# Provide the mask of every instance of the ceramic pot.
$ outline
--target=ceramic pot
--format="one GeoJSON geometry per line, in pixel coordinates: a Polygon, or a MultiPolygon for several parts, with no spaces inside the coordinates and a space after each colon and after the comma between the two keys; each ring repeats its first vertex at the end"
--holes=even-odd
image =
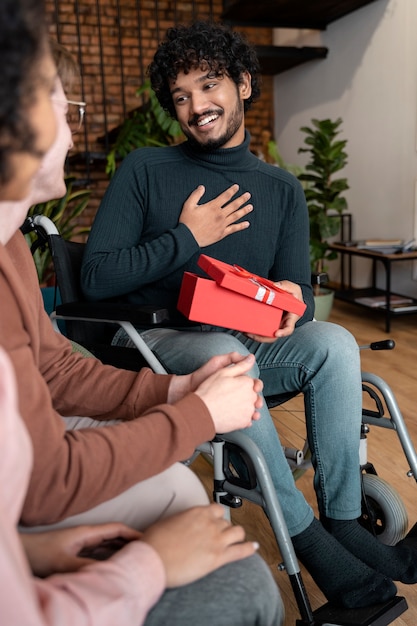
{"type": "Polygon", "coordinates": [[[321,288],[319,295],[314,297],[315,305],[315,311],[314,316],[316,320],[321,321],[327,321],[332,309],[334,298],[334,291],[326,288],[321,288]]]}

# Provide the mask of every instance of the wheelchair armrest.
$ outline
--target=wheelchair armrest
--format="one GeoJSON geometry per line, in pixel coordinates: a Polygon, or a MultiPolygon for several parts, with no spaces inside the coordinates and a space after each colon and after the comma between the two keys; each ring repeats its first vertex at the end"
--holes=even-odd
{"type": "Polygon", "coordinates": [[[78,318],[107,321],[126,321],[130,322],[134,325],[145,325],[147,326],[160,324],[167,321],[169,317],[167,309],[150,305],[143,306],[121,303],[97,302],[77,302],[61,304],[56,307],[56,315],[71,318],[78,318]]]}

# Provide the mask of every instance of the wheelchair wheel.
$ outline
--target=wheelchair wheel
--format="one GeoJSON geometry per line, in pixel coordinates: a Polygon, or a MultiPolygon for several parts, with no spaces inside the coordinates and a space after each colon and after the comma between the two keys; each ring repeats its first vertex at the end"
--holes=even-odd
{"type": "Polygon", "coordinates": [[[362,502],[362,514],[360,520],[363,525],[376,535],[381,542],[387,545],[394,545],[404,538],[407,532],[408,526],[408,515],[402,500],[398,493],[388,482],[376,475],[372,474],[363,474],[363,487],[366,500],[366,504],[362,502]]]}

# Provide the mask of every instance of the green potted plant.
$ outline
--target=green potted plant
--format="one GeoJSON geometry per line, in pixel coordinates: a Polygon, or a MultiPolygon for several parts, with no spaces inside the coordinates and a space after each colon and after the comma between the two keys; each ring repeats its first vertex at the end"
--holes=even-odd
{"type": "MultiPolygon", "coordinates": [[[[61,198],[42,203],[35,204],[29,210],[27,216],[44,215],[53,221],[62,237],[69,240],[89,232],[90,227],[80,227],[78,219],[87,207],[91,191],[84,189],[74,189],[75,177],[66,177],[65,181],[67,189],[65,195],[61,198]]],[[[38,275],[39,283],[43,291],[44,300],[53,299],[51,294],[54,290],[54,273],[51,255],[49,249],[46,245],[37,248],[33,255],[38,275]]],[[[30,246],[36,238],[35,233],[29,232],[25,236],[30,246]]]]}
{"type": "Polygon", "coordinates": [[[335,173],[343,169],[347,163],[348,154],[344,151],[348,140],[337,139],[343,119],[339,118],[335,121],[312,119],[312,127],[303,126],[300,130],[306,134],[305,141],[306,147],[299,148],[298,152],[310,154],[310,160],[305,167],[305,171],[298,175],[299,180],[303,183],[309,213],[310,229],[310,256],[312,279],[315,296],[319,295],[322,291],[321,286],[328,281],[326,262],[336,258],[337,254],[329,249],[329,240],[340,232],[341,224],[341,215],[347,208],[346,198],[341,194],[349,188],[347,178],[334,178],[335,173]]]}

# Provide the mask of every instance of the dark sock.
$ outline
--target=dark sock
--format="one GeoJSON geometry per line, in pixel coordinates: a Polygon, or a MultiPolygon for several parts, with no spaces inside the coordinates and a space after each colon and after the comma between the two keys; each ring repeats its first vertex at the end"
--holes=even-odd
{"type": "Polygon", "coordinates": [[[324,526],[346,549],[373,569],[394,580],[408,584],[417,583],[417,550],[407,544],[407,539],[400,542],[395,546],[389,546],[382,543],[367,530],[359,524],[358,520],[335,520],[323,517],[321,519],[324,526]]]}
{"type": "Polygon", "coordinates": [[[334,537],[327,532],[318,520],[314,519],[311,525],[301,533],[291,538],[297,556],[310,573],[316,583],[329,601],[347,608],[358,608],[387,601],[396,595],[396,588],[392,580],[373,570],[343,547],[334,537]]]}

